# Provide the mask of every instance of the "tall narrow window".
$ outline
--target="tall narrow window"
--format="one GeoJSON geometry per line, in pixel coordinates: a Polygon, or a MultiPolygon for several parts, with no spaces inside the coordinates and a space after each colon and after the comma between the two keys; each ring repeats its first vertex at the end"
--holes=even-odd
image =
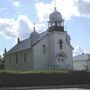
{"type": "Polygon", "coordinates": [[[16,53],[16,64],[18,64],[18,55],[16,53]]]}
{"type": "Polygon", "coordinates": [[[46,45],[41,46],[43,47],[43,53],[46,53],[46,45]]]}
{"type": "Polygon", "coordinates": [[[11,56],[9,56],[9,64],[11,64],[11,56]]]}
{"type": "Polygon", "coordinates": [[[24,53],[24,63],[26,63],[26,53],[24,53]]]}

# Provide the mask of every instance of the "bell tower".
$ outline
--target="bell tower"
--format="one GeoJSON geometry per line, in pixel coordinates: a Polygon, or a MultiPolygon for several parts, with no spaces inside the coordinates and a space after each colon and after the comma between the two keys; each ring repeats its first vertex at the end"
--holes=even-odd
{"type": "Polygon", "coordinates": [[[72,65],[73,61],[72,63],[73,58],[72,57],[72,53],[73,47],[71,45],[70,40],[71,40],[69,35],[68,35],[67,31],[64,31],[64,19],[62,17],[61,13],[56,10],[56,6],[55,9],[49,16],[48,28],[49,38],[49,55],[50,53],[49,58],[50,62],[49,63],[49,67],[50,65],[52,69],[61,70],[72,70],[73,64],[72,65]]]}
{"type": "Polygon", "coordinates": [[[64,19],[62,17],[61,13],[56,10],[56,6],[54,12],[52,12],[49,16],[48,27],[48,31],[51,31],[49,32],[54,31],[59,31],[64,32],[64,19]]]}

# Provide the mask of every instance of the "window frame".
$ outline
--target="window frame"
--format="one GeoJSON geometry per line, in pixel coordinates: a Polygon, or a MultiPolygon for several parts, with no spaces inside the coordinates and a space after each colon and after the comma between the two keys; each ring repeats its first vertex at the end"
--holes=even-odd
{"type": "Polygon", "coordinates": [[[16,64],[18,64],[18,54],[16,54],[16,64]]]}
{"type": "Polygon", "coordinates": [[[26,65],[27,61],[27,55],[28,54],[24,53],[24,62],[26,65]]]}
{"type": "Polygon", "coordinates": [[[44,43],[42,46],[43,51],[42,49],[43,54],[44,53],[46,53],[46,45],[44,43]]]}

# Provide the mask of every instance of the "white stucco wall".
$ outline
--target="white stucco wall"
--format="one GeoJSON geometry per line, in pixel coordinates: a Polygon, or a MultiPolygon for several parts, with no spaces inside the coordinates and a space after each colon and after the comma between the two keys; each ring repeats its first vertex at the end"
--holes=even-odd
{"type": "Polygon", "coordinates": [[[73,60],[88,60],[88,54],[79,54],[81,55],[74,56],[73,60]]]}
{"type": "Polygon", "coordinates": [[[83,54],[85,53],[81,54],[76,56],[74,56],[73,61],[73,69],[76,70],[86,70],[90,71],[90,54],[83,54]]]}
{"type": "Polygon", "coordinates": [[[33,59],[32,50],[26,50],[12,54],[5,56],[7,57],[5,61],[5,69],[14,70],[32,70],[33,68],[33,59]],[[26,54],[26,64],[24,61],[24,54],[26,54]],[[18,63],[16,63],[16,53],[18,57],[18,63]]]}
{"type": "Polygon", "coordinates": [[[49,69],[55,69],[55,40],[54,42],[55,39],[54,32],[49,32],[48,35],[48,42],[49,50],[48,48],[49,52],[49,69]]]}
{"type": "Polygon", "coordinates": [[[66,56],[66,59],[65,57],[63,64],[62,62],[58,62],[56,58],[55,61],[56,59],[56,65],[59,65],[60,67],[60,68],[68,70],[72,70],[73,66],[73,62],[72,59],[73,61],[72,54],[72,49],[66,41],[66,39],[67,33],[65,32],[55,32],[54,36],[55,34],[55,41],[54,39],[55,43],[55,55],[59,52],[64,52],[66,56]],[[64,47],[61,49],[60,48],[59,43],[58,43],[61,38],[63,42],[62,46],[64,47]]]}
{"type": "Polygon", "coordinates": [[[54,32],[48,32],[48,34],[39,41],[30,49],[25,50],[9,55],[7,55],[7,59],[5,61],[5,69],[18,70],[44,70],[53,69],[57,69],[57,67],[58,65],[60,70],[61,69],[72,70],[72,64],[73,66],[72,62],[73,64],[72,59],[72,49],[69,44],[68,44],[66,40],[67,34],[66,32],[52,31],[54,32]],[[64,52],[66,56],[66,58],[65,58],[63,63],[57,62],[56,58],[56,54],[59,52],[64,52]],[[61,38],[63,42],[63,47],[61,51],[60,47],[59,43],[58,43],[61,38]],[[46,47],[46,51],[47,52],[43,53],[43,45],[47,46],[46,47]],[[26,53],[26,57],[27,59],[25,64],[24,62],[24,53],[26,53]],[[16,53],[18,56],[18,62],[16,65],[16,53]],[[8,61],[11,60],[10,62],[8,61]]]}
{"type": "Polygon", "coordinates": [[[33,50],[34,60],[33,58],[34,62],[34,70],[47,70],[48,68],[48,36],[47,36],[44,38],[34,46],[33,45],[33,50]],[[46,51],[47,52],[43,53],[43,45],[47,46],[46,47],[46,51]]]}
{"type": "Polygon", "coordinates": [[[87,70],[87,61],[85,60],[81,60],[77,61],[73,61],[73,70],[87,70]]]}
{"type": "Polygon", "coordinates": [[[73,61],[72,52],[72,48],[67,44],[66,39],[67,33],[66,32],[62,32],[52,31],[54,32],[49,32],[47,37],[48,43],[47,41],[48,45],[48,56],[49,54],[48,59],[50,68],[54,69],[58,69],[57,68],[59,65],[59,69],[63,69],[72,70],[73,68],[73,61]],[[61,64],[60,62],[57,62],[56,58],[56,54],[59,52],[63,52],[67,55],[66,56],[65,62],[61,64]],[[63,48],[61,51],[60,47],[59,43],[58,43],[61,38],[63,42],[63,48]]]}
{"type": "Polygon", "coordinates": [[[88,67],[88,71],[90,71],[90,58],[87,62],[87,67],[88,65],[87,69],[88,67]]]}

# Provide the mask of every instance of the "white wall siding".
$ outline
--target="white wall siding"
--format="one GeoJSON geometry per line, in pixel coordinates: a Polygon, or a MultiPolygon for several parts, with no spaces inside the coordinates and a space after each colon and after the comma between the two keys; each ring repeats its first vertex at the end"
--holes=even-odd
{"type": "Polygon", "coordinates": [[[48,40],[47,35],[46,37],[41,40],[41,41],[37,43],[38,44],[33,47],[33,51],[34,59],[33,58],[34,62],[34,70],[47,70],[48,68],[48,40]],[[45,45],[46,47],[46,53],[43,53],[43,47],[41,46],[45,45]]]}
{"type": "Polygon", "coordinates": [[[66,39],[68,35],[66,32],[52,31],[54,32],[47,32],[47,34],[41,38],[38,42],[29,49],[29,48],[26,50],[22,50],[15,53],[10,54],[6,56],[5,65],[5,69],[18,70],[49,70],[47,69],[51,70],[50,69],[56,70],[54,69],[59,70],[63,69],[68,70],[72,70],[73,65],[72,56],[72,50],[73,50],[71,46],[67,43],[66,39]],[[59,62],[58,61],[56,58],[57,53],[61,53],[61,52],[65,53],[66,58],[64,58],[63,63],[59,62]],[[60,50],[60,46],[59,42],[61,38],[63,42],[62,46],[64,47],[61,49],[60,50]],[[44,45],[46,50],[45,51],[47,52],[43,52],[43,45],[44,45]],[[25,57],[24,59],[24,53],[26,56],[26,64],[24,61],[25,57]],[[17,54],[18,61],[16,64],[16,56],[17,54]]]}
{"type": "MultiPolygon", "coordinates": [[[[63,63],[65,64],[61,65],[62,64],[58,65],[62,67],[59,68],[67,69],[68,70],[72,70],[73,68],[73,63],[72,59],[73,61],[72,54],[72,48],[67,44],[66,39],[67,33],[65,32],[56,32],[55,35],[55,54],[57,54],[57,52],[61,52],[65,53],[66,58],[65,58],[63,63]],[[63,45],[62,43],[63,48],[61,49],[60,50],[59,40],[62,39],[63,45]]],[[[57,66],[59,63],[60,62],[56,62],[57,66]]],[[[56,61],[57,61],[57,60],[56,59],[56,61]]]]}
{"type": "Polygon", "coordinates": [[[78,61],[73,61],[73,69],[76,70],[85,70],[83,71],[87,70],[87,61],[85,60],[80,60],[78,61]]]}
{"type": "Polygon", "coordinates": [[[76,70],[83,70],[90,71],[90,54],[83,54],[85,53],[78,55],[73,58],[73,69],[76,70]]]}
{"type": "Polygon", "coordinates": [[[50,32],[48,38],[48,43],[49,49],[48,47],[49,55],[49,69],[55,69],[55,37],[54,32],[50,32]]]}
{"type": "Polygon", "coordinates": [[[87,62],[87,66],[89,72],[90,70],[90,58],[87,62]]]}
{"type": "Polygon", "coordinates": [[[33,69],[33,58],[32,51],[30,50],[26,50],[24,51],[12,54],[5,56],[7,57],[5,61],[5,69],[14,70],[29,70],[33,69]],[[24,54],[26,54],[26,64],[24,61],[24,54]],[[18,61],[16,64],[16,55],[17,54],[18,61]]]}

